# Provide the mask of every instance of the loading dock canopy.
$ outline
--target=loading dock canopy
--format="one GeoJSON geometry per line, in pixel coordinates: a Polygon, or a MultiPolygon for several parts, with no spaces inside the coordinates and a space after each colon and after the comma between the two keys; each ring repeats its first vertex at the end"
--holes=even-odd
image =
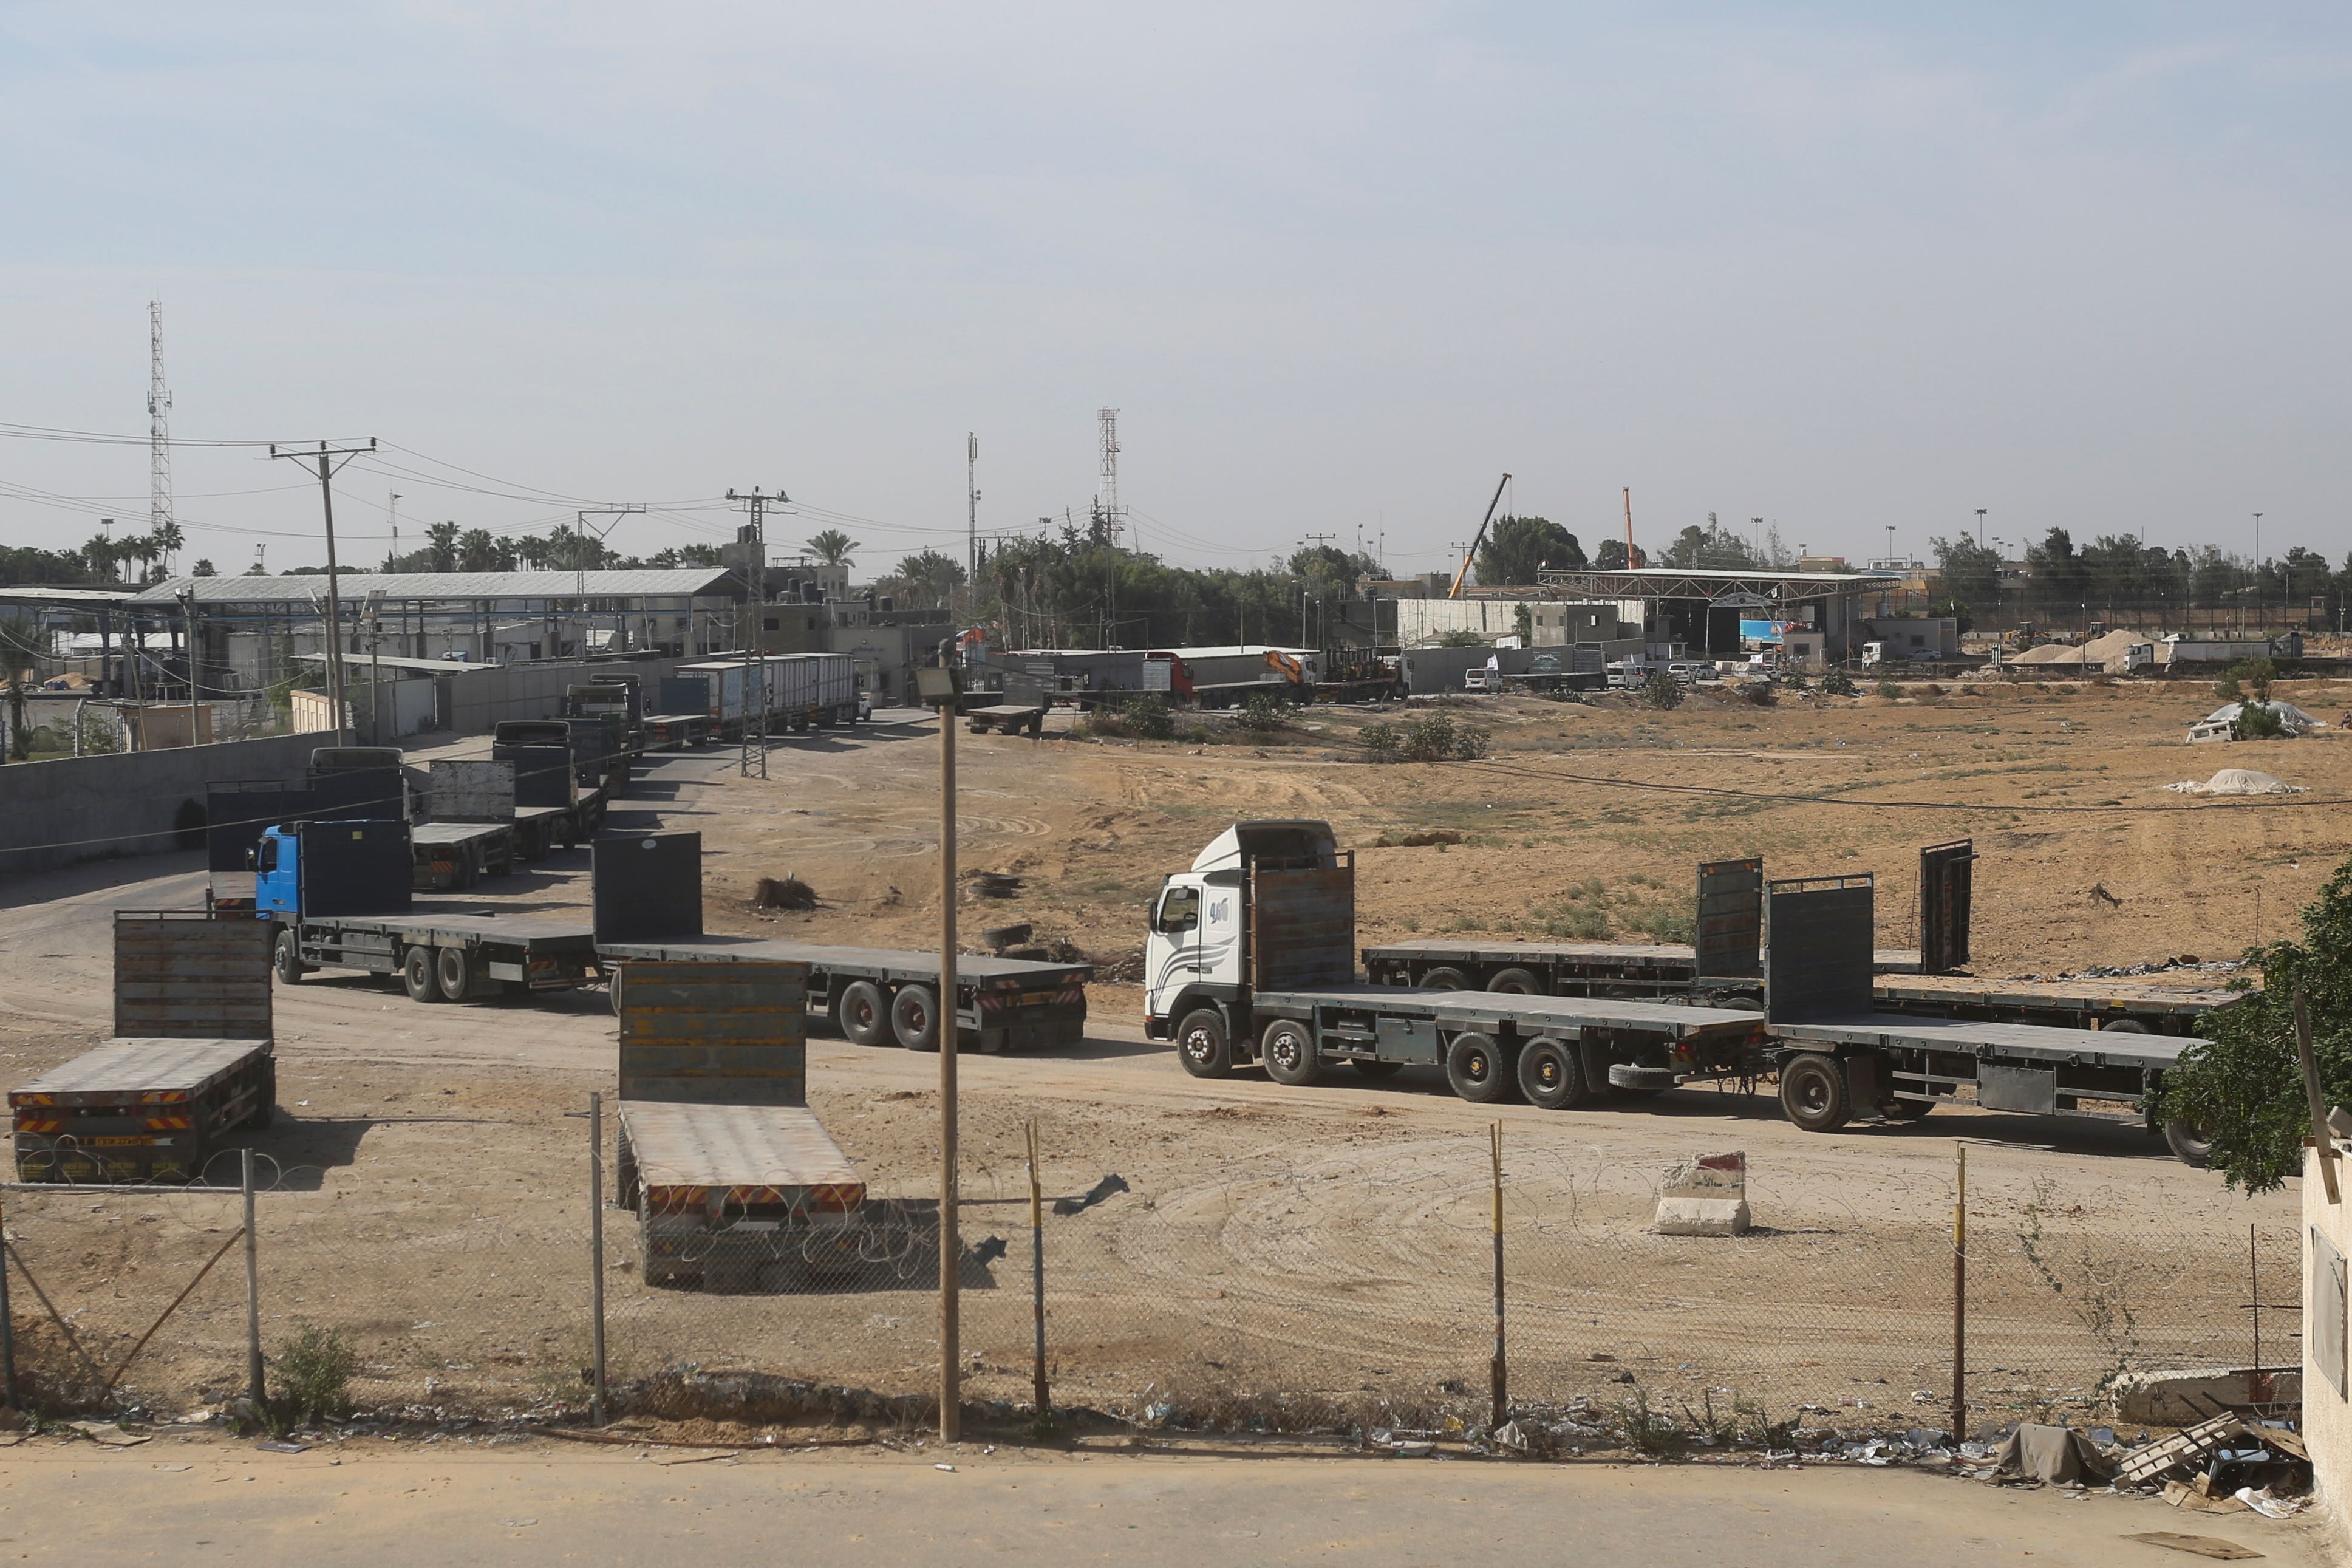
{"type": "Polygon", "coordinates": [[[1608,600],[1676,600],[1746,607],[1841,597],[1900,585],[1905,580],[1899,574],[1643,568],[1628,570],[1539,570],[1540,586],[1576,597],[1608,600]]]}

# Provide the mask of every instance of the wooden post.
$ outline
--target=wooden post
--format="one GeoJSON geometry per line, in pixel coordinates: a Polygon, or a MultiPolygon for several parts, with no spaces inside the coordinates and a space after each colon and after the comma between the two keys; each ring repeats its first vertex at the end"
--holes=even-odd
{"type": "Polygon", "coordinates": [[[1492,1203],[1491,1209],[1494,1321],[1491,1373],[1491,1406],[1490,1429],[1498,1428],[1508,1420],[1506,1344],[1506,1310],[1502,1188],[1500,1159],[1501,1125],[1498,1121],[1490,1127],[1490,1146],[1492,1182],[1492,1203]]]}
{"type": "Polygon", "coordinates": [[[1953,1216],[1953,1305],[1951,1413],[1951,1439],[1955,1447],[1966,1439],[1967,1422],[1965,1330],[1966,1319],[1966,1144],[1956,1144],[1958,1175],[1953,1216]]]}
{"type": "MultiPolygon", "coordinates": [[[[0,1377],[5,1377],[5,1404],[11,1410],[21,1409],[16,1376],[13,1317],[8,1290],[7,1271],[7,1258],[4,1249],[0,1249],[0,1377]]],[[[5,1235],[5,1221],[0,1219],[0,1235],[5,1235]]]]}
{"type": "Polygon", "coordinates": [[[241,1150],[241,1188],[245,1233],[248,1394],[257,1410],[263,1405],[266,1394],[264,1364],[259,1325],[254,1151],[249,1147],[241,1150]]]}
{"type": "Polygon", "coordinates": [[[940,1058],[941,1155],[940,1215],[940,1352],[941,1361],[940,1433],[943,1444],[960,1439],[960,1270],[957,1068],[959,1049],[957,955],[957,793],[955,754],[956,706],[951,699],[939,709],[941,742],[940,961],[934,1024],[940,1058]]]}
{"type": "Polygon", "coordinates": [[[2305,994],[2298,987],[2293,996],[2293,1014],[2298,1057],[2311,1125],[2311,1138],[2329,1204],[2341,1204],[2335,1145],[2326,1120],[2326,1109],[2316,1067],[2305,994]]]}
{"type": "Polygon", "coordinates": [[[1051,1422],[1051,1409],[1046,1364],[1045,1336],[1045,1271],[1043,1257],[1042,1197],[1039,1143],[1036,1124],[1034,1117],[1026,1129],[1033,1245],[1034,1379],[1036,1422],[1040,1429],[1051,1422]]]}
{"type": "Polygon", "coordinates": [[[592,1425],[602,1426],[606,1419],[606,1362],[601,1135],[601,1092],[592,1091],[589,1116],[591,1141],[589,1167],[591,1179],[590,1209],[592,1325],[592,1425]]]}

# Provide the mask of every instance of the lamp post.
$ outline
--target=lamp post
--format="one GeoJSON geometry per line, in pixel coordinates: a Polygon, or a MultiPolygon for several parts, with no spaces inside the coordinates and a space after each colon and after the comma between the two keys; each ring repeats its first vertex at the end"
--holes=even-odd
{"type": "Polygon", "coordinates": [[[941,744],[940,959],[933,1020],[940,1067],[940,1436],[943,1444],[960,1441],[960,1268],[957,1070],[959,1042],[957,897],[958,893],[955,744],[961,672],[954,663],[955,645],[952,637],[940,643],[938,666],[916,671],[919,700],[938,709],[941,744]]]}

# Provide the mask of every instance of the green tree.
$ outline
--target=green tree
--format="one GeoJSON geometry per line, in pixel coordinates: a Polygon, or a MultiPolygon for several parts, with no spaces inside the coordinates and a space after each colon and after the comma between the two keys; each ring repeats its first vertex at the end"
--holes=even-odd
{"type": "Polygon", "coordinates": [[[1958,632],[1965,634],[1971,630],[1975,621],[1973,607],[1967,599],[1957,596],[1948,596],[1932,604],[1927,612],[1931,616],[1950,617],[1956,620],[1958,632]]]}
{"type": "Polygon", "coordinates": [[[829,528],[804,541],[805,548],[820,563],[830,565],[848,564],[861,544],[836,528],[829,528]]]}
{"type": "Polygon", "coordinates": [[[457,543],[457,570],[476,573],[494,572],[512,566],[514,559],[511,546],[502,546],[502,542],[485,529],[477,528],[464,531],[457,543]]]}
{"type": "Polygon", "coordinates": [[[2247,959],[2261,970],[2263,987],[2199,1022],[2205,1043],[2190,1046],[2166,1076],[2158,1114],[2200,1130],[2212,1144],[2209,1163],[2222,1172],[2228,1184],[2252,1194],[2273,1188],[2302,1169],[2302,1140],[2311,1131],[2293,1029],[2292,1003],[2298,988],[2305,994],[2325,1102],[2352,1105],[2352,859],[2336,868],[2315,901],[2300,911],[2302,938],[2248,950],[2247,959]]]}
{"type": "Polygon", "coordinates": [[[218,574],[213,562],[206,558],[198,558],[192,570],[192,575],[198,577],[211,577],[218,574]]]}
{"type": "Polygon", "coordinates": [[[453,521],[430,525],[426,531],[429,562],[428,570],[436,573],[446,573],[457,571],[459,553],[460,528],[453,521]]]}
{"type": "Polygon", "coordinates": [[[1706,526],[1685,526],[1664,552],[1664,565],[1684,569],[1752,570],[1759,566],[1748,542],[1711,518],[1706,526]]]}
{"type": "Polygon", "coordinates": [[[1475,647],[1486,646],[1486,639],[1477,633],[1465,628],[1454,628],[1442,633],[1436,645],[1441,647],[1475,647]]]}
{"type": "Polygon", "coordinates": [[[1963,535],[1956,541],[1931,537],[1930,543],[1937,558],[1943,588],[1950,598],[1990,612],[1997,605],[2000,595],[2000,552],[1963,535]]]}
{"type": "Polygon", "coordinates": [[[909,607],[943,607],[954,589],[965,583],[967,574],[963,563],[938,551],[928,548],[918,554],[902,558],[888,578],[877,584],[909,607]]]}
{"type": "Polygon", "coordinates": [[[24,687],[27,675],[34,672],[35,660],[46,649],[47,637],[35,621],[27,618],[13,616],[0,620],[0,682],[5,682],[9,724],[8,759],[24,762],[30,754],[30,733],[26,721],[24,687]]]}
{"type": "Polygon", "coordinates": [[[1486,586],[1537,584],[1540,569],[1574,570],[1587,565],[1587,558],[1575,536],[1563,528],[1541,517],[1507,516],[1496,521],[1476,557],[1477,582],[1486,586]]]}
{"type": "MultiPolygon", "coordinates": [[[[1627,545],[1620,539],[1602,540],[1596,548],[1592,562],[1593,568],[1600,571],[1621,571],[1628,569],[1627,545]]],[[[1631,569],[1642,569],[1649,565],[1648,553],[1636,545],[1633,549],[1631,569]]]]}

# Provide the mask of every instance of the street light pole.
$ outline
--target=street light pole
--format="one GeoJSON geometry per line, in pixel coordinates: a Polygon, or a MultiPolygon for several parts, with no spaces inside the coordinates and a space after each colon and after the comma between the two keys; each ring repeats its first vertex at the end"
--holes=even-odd
{"type": "Polygon", "coordinates": [[[938,709],[940,733],[941,819],[940,877],[941,906],[940,970],[933,1024],[940,1063],[940,1174],[939,1258],[940,1376],[940,1436],[943,1445],[960,1441],[960,1288],[958,1065],[960,1037],[957,965],[958,949],[957,792],[955,750],[959,677],[954,662],[955,642],[951,637],[940,644],[938,668],[918,670],[918,696],[938,709]]]}

